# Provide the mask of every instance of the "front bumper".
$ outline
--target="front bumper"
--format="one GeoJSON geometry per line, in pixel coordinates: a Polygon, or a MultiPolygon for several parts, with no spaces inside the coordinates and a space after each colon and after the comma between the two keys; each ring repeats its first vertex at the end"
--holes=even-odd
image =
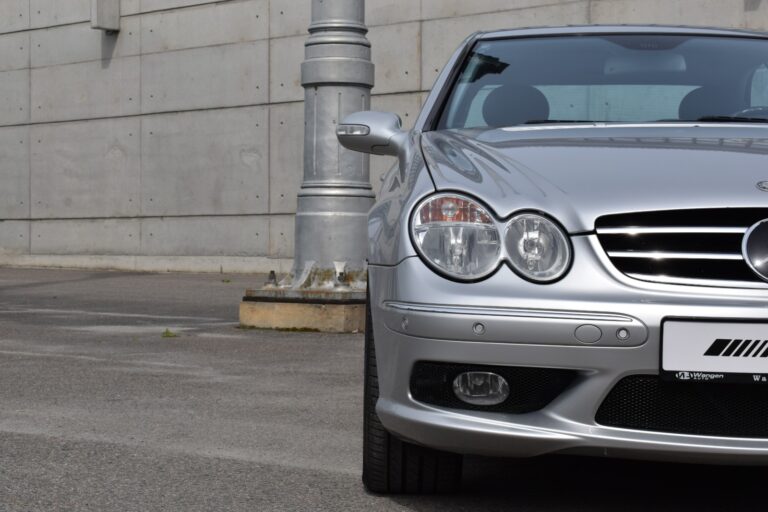
{"type": "Polygon", "coordinates": [[[483,283],[454,283],[434,274],[417,258],[407,258],[395,267],[371,266],[370,275],[380,394],[377,411],[386,429],[414,443],[460,453],[496,456],[530,457],[549,453],[570,453],[689,462],[768,464],[768,439],[697,436],[606,427],[595,423],[595,415],[604,398],[621,378],[635,374],[655,375],[659,373],[661,323],[666,318],[768,320],[768,294],[761,290],[737,290],[648,284],[629,279],[613,270],[593,235],[573,238],[576,257],[568,277],[552,285],[535,285],[519,278],[505,267],[483,283]],[[542,410],[522,415],[445,409],[414,401],[409,390],[410,372],[417,361],[573,369],[580,373],[575,383],[542,410]],[[582,324],[598,328],[601,338],[580,340],[575,333],[582,324]],[[631,334],[627,340],[616,335],[624,327],[631,334]],[[483,323],[483,335],[476,334],[475,324],[483,323]]]}

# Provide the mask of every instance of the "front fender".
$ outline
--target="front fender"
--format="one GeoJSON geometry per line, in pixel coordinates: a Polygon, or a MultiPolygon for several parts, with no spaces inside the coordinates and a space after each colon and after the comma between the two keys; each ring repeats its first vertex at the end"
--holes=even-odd
{"type": "Polygon", "coordinates": [[[385,177],[377,202],[369,213],[368,224],[369,264],[390,266],[395,265],[405,258],[416,255],[410,239],[409,230],[409,214],[415,204],[435,190],[420,148],[420,134],[413,132],[398,159],[398,164],[391,169],[385,177]]]}

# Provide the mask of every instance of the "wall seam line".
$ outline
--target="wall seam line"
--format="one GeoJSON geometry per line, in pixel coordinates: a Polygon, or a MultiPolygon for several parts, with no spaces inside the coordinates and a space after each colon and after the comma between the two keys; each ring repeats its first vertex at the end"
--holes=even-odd
{"type": "Polygon", "coordinates": [[[222,218],[251,217],[255,218],[280,216],[281,217],[292,217],[296,215],[295,213],[276,213],[242,213],[220,214],[192,214],[158,215],[126,216],[100,216],[68,217],[44,217],[4,218],[0,219],[0,222],[28,222],[73,221],[117,220],[135,220],[164,219],[189,219],[222,218]]]}

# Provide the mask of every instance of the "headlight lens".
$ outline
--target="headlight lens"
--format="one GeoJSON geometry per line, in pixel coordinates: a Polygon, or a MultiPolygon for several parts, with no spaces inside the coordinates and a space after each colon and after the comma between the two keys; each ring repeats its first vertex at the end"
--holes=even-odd
{"type": "Polygon", "coordinates": [[[432,197],[422,203],[417,209],[412,220],[412,233],[416,248],[429,263],[455,278],[465,280],[471,280],[483,277],[493,272],[499,263],[501,248],[501,237],[493,219],[486,209],[471,199],[453,194],[445,194],[432,197]]]}
{"type": "Polygon", "coordinates": [[[527,213],[514,216],[508,224],[506,235],[506,245],[512,265],[523,276],[534,281],[543,282],[553,281],[561,277],[568,269],[571,258],[571,252],[570,245],[564,233],[555,223],[544,217],[536,214],[527,213]]]}

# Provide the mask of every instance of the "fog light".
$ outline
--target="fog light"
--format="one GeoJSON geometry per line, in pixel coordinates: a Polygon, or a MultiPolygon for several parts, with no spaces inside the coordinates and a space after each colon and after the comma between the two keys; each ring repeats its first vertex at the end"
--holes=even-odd
{"type": "Polygon", "coordinates": [[[509,395],[509,386],[506,380],[501,376],[497,374],[488,372],[466,372],[457,376],[453,382],[453,389],[455,394],[460,400],[473,405],[488,406],[497,405],[505,401],[509,395]]]}

